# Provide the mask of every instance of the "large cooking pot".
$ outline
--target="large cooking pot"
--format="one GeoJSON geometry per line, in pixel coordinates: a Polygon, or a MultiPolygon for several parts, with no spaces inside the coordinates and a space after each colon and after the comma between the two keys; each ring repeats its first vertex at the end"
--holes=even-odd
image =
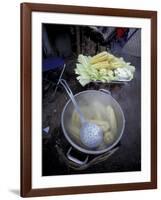
{"type": "MultiPolygon", "coordinates": [[[[63,131],[65,137],[72,146],[73,147],[79,151],[88,154],[96,155],[104,153],[113,149],[120,140],[123,134],[125,125],[125,120],[123,111],[118,102],[112,97],[110,92],[109,91],[104,89],[99,89],[101,90],[86,90],[76,94],[74,96],[80,108],[84,106],[88,109],[88,105],[90,105],[92,101],[93,102],[97,101],[100,104],[106,107],[109,105],[113,108],[115,113],[117,126],[117,132],[112,142],[105,145],[105,144],[97,148],[93,149],[91,149],[85,146],[77,136],[76,138],[74,134],[72,131],[71,126],[71,122],[73,115],[74,109],[75,111],[74,106],[71,100],[68,101],[64,107],[61,117],[61,124],[63,131]]],[[[83,161],[85,162],[83,162],[76,158],[75,158],[69,154],[72,148],[70,148],[67,154],[67,157],[78,164],[84,164],[87,162],[88,158],[83,161]]],[[[93,112],[97,113],[97,106],[93,107],[93,112]]]]}

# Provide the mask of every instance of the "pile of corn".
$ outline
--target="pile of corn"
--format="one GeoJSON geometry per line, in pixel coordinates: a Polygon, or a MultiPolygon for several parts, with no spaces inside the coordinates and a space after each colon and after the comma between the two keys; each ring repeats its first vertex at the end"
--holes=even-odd
{"type": "Polygon", "coordinates": [[[103,52],[102,52],[92,57],[91,58],[90,62],[91,66],[98,70],[102,69],[106,69],[111,70],[121,67],[122,67],[126,64],[124,60],[122,59],[124,58],[118,58],[115,56],[105,51],[103,52]]]}
{"type": "Polygon", "coordinates": [[[109,82],[116,81],[122,79],[131,80],[133,79],[133,75],[135,71],[135,67],[130,64],[132,63],[126,62],[121,56],[120,58],[115,56],[105,51],[102,52],[92,57],[91,56],[87,56],[80,54],[78,57],[78,62],[76,65],[75,72],[78,76],[77,75],[77,79],[83,87],[84,86],[89,83],[94,81],[109,82]]]}

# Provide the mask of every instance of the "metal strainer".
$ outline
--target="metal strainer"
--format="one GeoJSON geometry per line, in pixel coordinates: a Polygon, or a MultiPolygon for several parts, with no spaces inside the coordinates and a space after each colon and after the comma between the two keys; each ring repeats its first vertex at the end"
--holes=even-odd
{"type": "Polygon", "coordinates": [[[102,128],[94,123],[92,123],[85,119],[85,118],[78,105],[70,88],[67,83],[64,79],[60,79],[60,83],[64,88],[69,96],[75,108],[75,109],[79,116],[81,124],[80,131],[80,139],[83,144],[89,148],[95,148],[101,145],[103,141],[103,132],[102,128]]]}

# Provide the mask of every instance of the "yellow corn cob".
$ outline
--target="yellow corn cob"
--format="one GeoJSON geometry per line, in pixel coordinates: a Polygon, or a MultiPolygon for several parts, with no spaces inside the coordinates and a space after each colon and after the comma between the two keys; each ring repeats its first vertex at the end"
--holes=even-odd
{"type": "Polygon", "coordinates": [[[100,62],[90,65],[96,69],[104,69],[102,68],[106,69],[110,69],[110,63],[107,61],[103,61],[105,62],[100,62]]]}
{"type": "Polygon", "coordinates": [[[91,64],[95,64],[95,63],[107,60],[108,57],[107,54],[108,56],[107,52],[103,51],[105,52],[102,52],[92,57],[90,61],[91,64]]]}
{"type": "Polygon", "coordinates": [[[106,51],[104,51],[100,53],[92,57],[92,58],[96,58],[97,60],[97,58],[108,54],[106,51]]]}

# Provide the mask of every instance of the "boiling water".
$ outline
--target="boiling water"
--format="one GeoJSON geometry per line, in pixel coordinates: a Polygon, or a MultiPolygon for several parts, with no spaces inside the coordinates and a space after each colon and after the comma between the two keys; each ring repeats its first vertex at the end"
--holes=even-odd
{"type": "MultiPolygon", "coordinates": [[[[112,106],[108,105],[105,106],[100,103],[97,101],[91,102],[90,104],[86,103],[86,105],[84,100],[84,105],[80,103],[80,109],[84,116],[86,120],[99,126],[103,131],[103,142],[100,146],[99,148],[101,149],[108,145],[106,144],[111,144],[114,140],[116,138],[117,132],[117,123],[114,108],[113,110],[112,106]]],[[[77,142],[80,143],[80,132],[81,124],[79,116],[75,110],[74,110],[71,116],[71,118],[69,126],[70,133],[77,142]]]]}

